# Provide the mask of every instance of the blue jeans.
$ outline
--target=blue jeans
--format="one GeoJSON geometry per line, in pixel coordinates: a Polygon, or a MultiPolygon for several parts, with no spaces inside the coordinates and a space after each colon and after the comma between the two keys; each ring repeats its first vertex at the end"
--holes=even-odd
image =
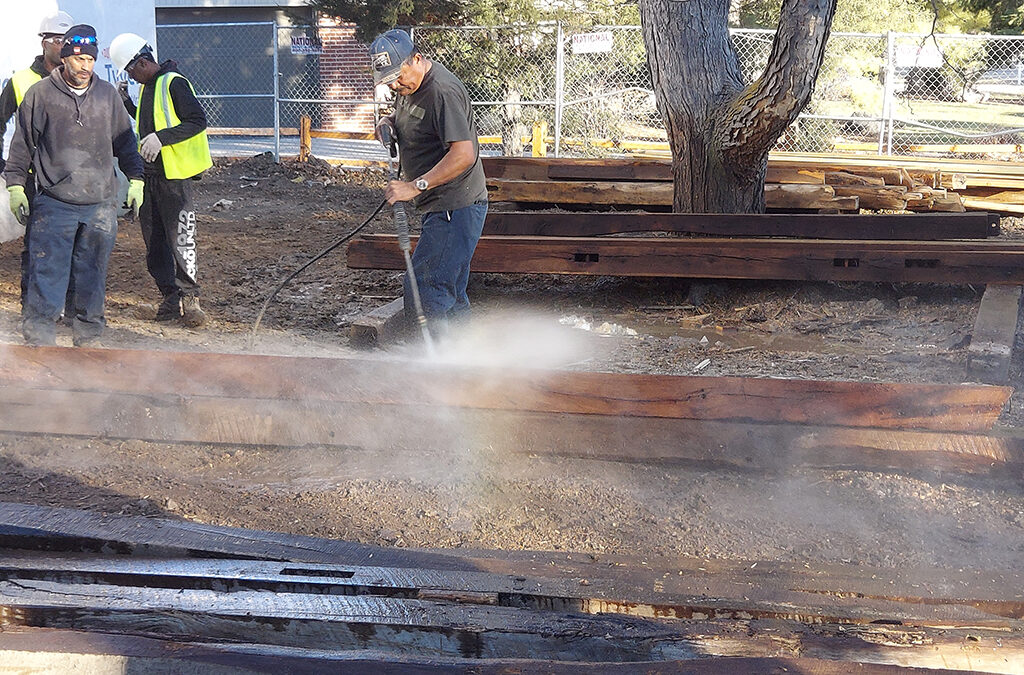
{"type": "Polygon", "coordinates": [[[76,345],[99,337],[105,326],[104,310],[107,269],[117,232],[116,210],[114,202],[88,205],[72,205],[39,193],[33,200],[27,237],[28,257],[27,284],[22,326],[24,339],[30,344],[45,345],[55,344],[57,320],[64,306],[70,278],[75,278],[73,297],[73,338],[76,345]]]}
{"type": "MultiPolygon", "coordinates": [[[[486,200],[452,211],[430,212],[422,216],[420,237],[412,256],[413,267],[419,288],[424,314],[431,328],[441,333],[447,332],[449,320],[457,321],[467,319],[470,312],[470,303],[466,292],[469,276],[471,260],[482,231],[488,206],[486,200]]],[[[416,320],[409,279],[405,279],[405,313],[409,319],[416,320]]]]}

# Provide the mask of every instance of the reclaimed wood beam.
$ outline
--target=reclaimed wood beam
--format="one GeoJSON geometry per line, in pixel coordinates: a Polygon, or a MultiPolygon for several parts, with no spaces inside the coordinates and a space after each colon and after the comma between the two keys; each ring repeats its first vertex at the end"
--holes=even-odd
{"type": "MultiPolygon", "coordinates": [[[[696,238],[640,238],[484,237],[479,241],[472,263],[473,272],[608,275],[654,277],[949,283],[1024,283],[1024,244],[988,242],[908,242],[790,239],[696,238]]],[[[405,264],[394,235],[366,235],[353,240],[348,247],[347,263],[350,268],[402,270],[405,264]]]]}
{"type": "Polygon", "coordinates": [[[83,510],[0,502],[0,541],[8,551],[0,566],[0,575],[10,579],[22,568],[24,577],[52,581],[96,581],[136,572],[134,586],[144,586],[147,572],[154,586],[202,588],[198,581],[208,577],[247,578],[249,589],[264,589],[275,582],[284,590],[330,593],[332,587],[355,586],[393,596],[387,589],[413,591],[424,589],[463,591],[481,597],[480,604],[489,604],[495,595],[519,593],[536,608],[606,611],[642,617],[660,604],[682,613],[701,597],[728,600],[734,609],[742,598],[749,607],[788,604],[786,619],[795,615],[865,617],[869,611],[857,608],[862,600],[902,604],[905,612],[925,622],[943,616],[954,619],[959,607],[972,607],[971,616],[995,621],[1024,619],[1024,591],[1014,570],[915,568],[895,570],[859,565],[671,557],[655,561],[641,555],[485,550],[404,550],[328,539],[148,517],[105,514],[83,510]],[[106,552],[100,563],[79,554],[106,552]],[[587,587],[578,585],[581,577],[592,581],[587,587]],[[649,606],[628,607],[630,601],[649,606]]]}
{"type": "Polygon", "coordinates": [[[393,341],[407,330],[408,324],[404,312],[404,297],[399,297],[358,317],[352,323],[350,329],[350,341],[356,348],[370,348],[384,343],[393,341]]]}
{"type": "MultiPolygon", "coordinates": [[[[1011,621],[986,621],[981,613],[964,611],[961,625],[975,625],[973,632],[958,630],[950,619],[937,631],[911,620],[896,607],[870,615],[877,621],[912,625],[922,646],[915,650],[906,643],[885,650],[885,637],[907,632],[890,626],[845,630],[839,625],[823,631],[802,623],[771,627],[746,624],[761,612],[728,611],[718,620],[696,610],[688,621],[671,621],[661,617],[624,617],[613,614],[532,611],[527,609],[394,597],[219,592],[37,582],[19,586],[0,582],[0,625],[4,632],[29,626],[147,636],[157,635],[174,640],[259,644],[334,651],[359,650],[418,657],[612,662],[657,660],[669,654],[698,663],[710,657],[777,657],[780,628],[796,643],[795,652],[801,654],[804,638],[813,646],[809,650],[838,662],[870,660],[876,664],[969,665],[974,673],[981,663],[1007,673],[1005,664],[1022,653],[1018,627],[1011,621]],[[972,643],[985,647],[987,656],[962,653],[972,643]]],[[[856,672],[879,672],[859,667],[856,672]]]]}
{"type": "MultiPolygon", "coordinates": [[[[185,642],[131,635],[45,628],[13,628],[0,633],[0,662],[25,672],[63,672],[72,667],[87,667],[94,672],[161,673],[165,672],[242,673],[267,673],[312,674],[343,671],[347,675],[375,675],[399,673],[426,675],[506,675],[530,671],[552,675],[575,675],[584,670],[590,675],[728,675],[777,675],[781,673],[801,673],[817,675],[849,675],[852,666],[859,675],[948,675],[948,669],[869,663],[862,656],[853,666],[826,652],[824,643],[809,651],[822,651],[823,657],[783,656],[708,658],[684,660],[631,661],[622,663],[582,661],[458,658],[440,659],[408,654],[390,654],[382,652],[296,649],[265,644],[240,644],[193,641],[185,642]]],[[[960,651],[988,649],[987,639],[967,643],[960,651]]],[[[896,644],[905,634],[886,636],[876,628],[877,639],[896,644]]],[[[955,658],[943,663],[956,668],[964,660],[955,658]]],[[[974,663],[974,670],[985,665],[986,661],[974,663]]],[[[952,651],[943,646],[934,651],[952,651]]],[[[1007,649],[1003,658],[1013,657],[1007,649]]],[[[881,651],[898,651],[895,646],[881,651]]]]}
{"type": "MultiPolygon", "coordinates": [[[[827,426],[820,424],[781,424],[470,409],[439,409],[423,406],[207,397],[195,399],[92,392],[74,392],[4,387],[0,400],[10,412],[0,423],[3,432],[145,440],[166,443],[203,443],[235,446],[363,448],[367,450],[444,453],[469,442],[502,455],[529,454],[636,463],[672,463],[781,473],[796,467],[865,470],[902,473],[943,472],[985,475],[1024,475],[1024,439],[969,433],[827,426]],[[60,408],[50,415],[40,414],[47,406],[60,408]]],[[[820,406],[827,418],[828,404],[820,406]]]]}
{"type": "Polygon", "coordinates": [[[832,214],[718,214],[531,212],[488,212],[483,233],[490,236],[507,235],[579,237],[642,232],[669,232],[721,236],[762,237],[790,237],[836,239],[883,239],[906,240],[980,239],[999,235],[999,220],[994,214],[978,213],[951,215],[941,214],[888,214],[866,215],[832,214]]]}
{"type": "MultiPolygon", "coordinates": [[[[29,391],[47,392],[118,393],[148,397],[156,407],[179,399],[198,408],[204,399],[223,398],[345,402],[370,405],[425,406],[632,417],[830,425],[879,428],[972,431],[990,429],[1010,395],[1011,388],[981,385],[907,384],[761,378],[660,375],[470,367],[450,364],[205,353],[10,346],[0,349],[0,393],[5,399],[4,411],[30,416],[36,406],[25,398],[29,391]]],[[[59,409],[53,414],[73,414],[59,409]]]]}
{"type": "Polygon", "coordinates": [[[968,354],[967,371],[969,379],[984,382],[1001,384],[1008,381],[1013,347],[1015,342],[1022,295],[1022,285],[989,284],[986,288],[978,310],[968,354]]]}
{"type": "MultiPolygon", "coordinates": [[[[673,186],[668,182],[622,182],[523,180],[488,179],[489,200],[522,203],[600,205],[605,206],[618,205],[671,207],[673,186]]],[[[766,207],[774,209],[807,209],[856,210],[859,202],[853,197],[837,197],[834,189],[826,185],[802,184],[770,184],[765,186],[766,207]]]]}

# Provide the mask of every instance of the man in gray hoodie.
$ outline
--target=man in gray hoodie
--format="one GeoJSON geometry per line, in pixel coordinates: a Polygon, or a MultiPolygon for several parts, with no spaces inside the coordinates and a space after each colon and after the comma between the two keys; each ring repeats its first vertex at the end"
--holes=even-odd
{"type": "Polygon", "coordinates": [[[104,308],[107,267],[116,236],[117,183],[114,171],[114,158],[129,181],[128,204],[137,211],[143,200],[143,162],[130,119],[114,86],[92,75],[98,50],[95,30],[89,25],[75,25],[65,34],[61,51],[62,65],[28,90],[18,110],[18,121],[4,174],[10,196],[10,208],[20,220],[31,219],[27,241],[29,255],[22,329],[25,341],[31,345],[55,345],[56,323],[62,310],[70,276],[74,276],[72,333],[75,346],[96,345],[105,326],[104,308]],[[24,189],[28,180],[35,180],[36,194],[30,203],[24,189]]]}

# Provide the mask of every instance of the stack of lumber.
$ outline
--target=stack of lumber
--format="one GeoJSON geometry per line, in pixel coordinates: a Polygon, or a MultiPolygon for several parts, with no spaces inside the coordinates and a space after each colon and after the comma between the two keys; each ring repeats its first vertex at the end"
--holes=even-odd
{"type": "MultiPolygon", "coordinates": [[[[925,166],[908,168],[868,162],[860,163],[840,161],[849,158],[830,158],[796,155],[771,157],[765,187],[766,206],[769,210],[855,212],[859,209],[931,212],[963,212],[965,208],[960,196],[951,189],[964,184],[963,174],[925,166]]],[[[611,159],[589,160],[553,158],[538,159],[488,158],[484,160],[492,202],[576,204],[666,208],[672,204],[671,165],[666,159],[611,159]]]]}
{"type": "Polygon", "coordinates": [[[874,172],[886,172],[886,184],[898,184],[893,171],[901,173],[905,185],[915,192],[945,189],[948,196],[955,190],[966,210],[983,210],[1012,215],[1024,215],[1024,166],[1018,163],[990,161],[868,155],[860,156],[840,156],[825,154],[775,153],[770,156],[768,181],[780,180],[794,172],[815,174],[833,171],[840,171],[869,177],[874,172]]]}
{"type": "MultiPolygon", "coordinates": [[[[511,211],[496,208],[488,214],[471,266],[474,272],[526,274],[566,274],[703,278],[948,283],[1024,283],[1024,244],[982,240],[1000,234],[997,214],[985,212],[959,213],[842,214],[869,199],[874,209],[901,208],[912,194],[919,208],[934,211],[942,202],[941,174],[924,170],[859,169],[859,174],[808,162],[799,166],[774,166],[771,170],[780,181],[767,189],[768,205],[786,214],[698,214],[668,213],[672,196],[669,163],[655,160],[576,160],[560,158],[485,158],[484,163],[491,199],[533,210],[511,211]],[[538,212],[536,208],[562,207],[561,211],[538,212]],[[701,236],[665,237],[663,233],[701,236]],[[791,213],[824,210],[834,213],[791,213]]],[[[405,264],[393,235],[363,235],[350,243],[346,262],[351,269],[403,269],[405,264]]]]}

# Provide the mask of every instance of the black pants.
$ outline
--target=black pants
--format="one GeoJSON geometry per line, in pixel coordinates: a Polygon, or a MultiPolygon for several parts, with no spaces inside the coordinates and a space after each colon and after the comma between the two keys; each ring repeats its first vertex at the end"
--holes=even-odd
{"type": "Polygon", "coordinates": [[[140,210],[140,224],[147,251],[147,268],[161,293],[165,296],[175,293],[182,295],[198,295],[197,270],[196,219],[191,197],[191,179],[173,180],[160,176],[146,175],[143,203],[140,210]]]}

